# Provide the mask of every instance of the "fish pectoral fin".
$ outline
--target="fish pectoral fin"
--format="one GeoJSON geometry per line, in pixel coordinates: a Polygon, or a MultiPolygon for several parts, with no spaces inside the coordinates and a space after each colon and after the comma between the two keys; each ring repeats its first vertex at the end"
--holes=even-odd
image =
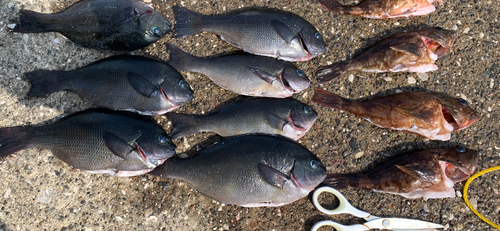
{"type": "Polygon", "coordinates": [[[259,162],[258,166],[258,170],[262,178],[267,182],[273,186],[282,189],[285,183],[289,178],[277,170],[265,164],[259,162]]]}
{"type": "Polygon", "coordinates": [[[272,20],[271,21],[271,25],[276,32],[277,32],[280,37],[284,39],[287,43],[291,43],[294,39],[298,38],[298,37],[287,25],[280,21],[275,19],[274,19],[272,20]]]}
{"type": "Polygon", "coordinates": [[[272,113],[268,112],[265,113],[265,118],[270,126],[274,128],[279,130],[283,130],[284,126],[288,123],[282,119],[278,116],[272,113]]]}
{"type": "Polygon", "coordinates": [[[267,72],[254,68],[248,67],[253,73],[263,80],[270,84],[271,84],[275,81],[279,79],[278,78],[267,72]]]}
{"type": "Polygon", "coordinates": [[[127,78],[129,83],[137,92],[146,97],[150,97],[154,94],[152,93],[158,92],[158,88],[154,86],[151,82],[144,78],[143,76],[136,73],[129,72],[128,74],[127,72],[127,78]]]}
{"type": "Polygon", "coordinates": [[[395,110],[405,115],[412,117],[421,121],[427,124],[432,125],[434,124],[432,118],[433,114],[431,108],[422,108],[417,105],[414,107],[404,107],[398,106],[400,107],[395,107],[395,110]]]}
{"type": "Polygon", "coordinates": [[[393,46],[389,47],[393,50],[416,56],[416,57],[421,58],[425,56],[425,54],[420,48],[419,44],[415,43],[411,43],[407,44],[403,44],[395,46],[393,46]]]}
{"type": "Polygon", "coordinates": [[[425,182],[431,183],[435,183],[436,173],[435,168],[436,170],[435,166],[431,165],[413,164],[409,164],[411,165],[400,166],[402,165],[396,165],[397,168],[403,172],[417,179],[419,179],[425,182]]]}
{"type": "Polygon", "coordinates": [[[125,23],[130,20],[137,19],[139,15],[137,8],[133,7],[128,7],[124,9],[119,11],[115,14],[111,16],[111,21],[113,26],[116,27],[117,27],[125,23]]]}
{"type": "Polygon", "coordinates": [[[134,148],[125,141],[114,134],[110,132],[104,132],[103,136],[105,144],[110,151],[116,155],[124,159],[126,159],[129,153],[134,151],[134,148]]]}

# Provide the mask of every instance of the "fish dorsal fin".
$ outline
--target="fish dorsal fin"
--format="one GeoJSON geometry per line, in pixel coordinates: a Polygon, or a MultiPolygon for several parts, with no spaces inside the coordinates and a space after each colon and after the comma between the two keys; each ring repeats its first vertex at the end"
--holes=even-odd
{"type": "Polygon", "coordinates": [[[428,106],[433,105],[435,104],[429,104],[424,106],[426,107],[422,107],[422,104],[417,103],[410,106],[399,106],[395,107],[395,110],[405,115],[412,117],[432,126],[433,124],[433,111],[436,110],[431,107],[428,106]]]}
{"type": "Polygon", "coordinates": [[[283,128],[286,124],[287,122],[282,119],[278,116],[272,113],[268,112],[265,113],[265,118],[270,126],[274,128],[279,130],[283,130],[283,128]]]}
{"type": "Polygon", "coordinates": [[[136,73],[129,72],[128,74],[127,72],[127,78],[129,83],[137,92],[146,97],[151,97],[154,93],[158,94],[158,88],[154,86],[151,82],[144,78],[143,76],[136,73]]]}
{"type": "Polygon", "coordinates": [[[117,156],[122,157],[120,158],[126,159],[129,153],[134,151],[134,148],[131,146],[125,141],[114,134],[110,132],[104,132],[103,136],[104,140],[105,143],[108,149],[117,156]]]}
{"type": "Polygon", "coordinates": [[[277,170],[265,164],[259,162],[258,166],[258,170],[262,178],[268,183],[275,187],[282,189],[285,183],[288,179],[289,178],[277,170]]]}
{"type": "Polygon", "coordinates": [[[419,44],[415,43],[411,43],[407,44],[403,44],[395,46],[391,46],[390,48],[396,51],[401,52],[408,54],[413,55],[419,58],[421,58],[425,56],[425,55],[420,48],[419,44]]]}
{"type": "Polygon", "coordinates": [[[291,43],[294,39],[298,38],[297,36],[287,25],[280,21],[275,19],[274,19],[272,20],[271,21],[271,25],[276,32],[277,32],[280,37],[284,39],[287,43],[291,43]]]}
{"type": "Polygon", "coordinates": [[[249,67],[248,67],[253,73],[263,80],[270,84],[278,79],[278,78],[269,73],[255,68],[249,67]]]}
{"type": "Polygon", "coordinates": [[[403,172],[417,179],[419,179],[425,182],[431,183],[435,183],[436,174],[435,170],[435,166],[430,165],[416,164],[410,164],[408,165],[403,165],[405,166],[397,165],[396,166],[397,168],[403,172]]]}
{"type": "Polygon", "coordinates": [[[137,8],[133,7],[128,7],[124,9],[111,16],[112,25],[115,27],[118,27],[128,21],[133,20],[138,18],[139,14],[139,12],[137,8]]]}

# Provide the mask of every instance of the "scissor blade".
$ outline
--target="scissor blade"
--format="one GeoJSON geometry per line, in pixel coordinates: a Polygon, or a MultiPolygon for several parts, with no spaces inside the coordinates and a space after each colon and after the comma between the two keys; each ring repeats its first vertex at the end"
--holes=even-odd
{"type": "Polygon", "coordinates": [[[442,225],[425,221],[412,219],[398,218],[382,218],[374,220],[364,223],[364,225],[371,229],[380,229],[403,230],[410,230],[412,229],[417,230],[428,229],[432,229],[445,228],[442,225]]]}

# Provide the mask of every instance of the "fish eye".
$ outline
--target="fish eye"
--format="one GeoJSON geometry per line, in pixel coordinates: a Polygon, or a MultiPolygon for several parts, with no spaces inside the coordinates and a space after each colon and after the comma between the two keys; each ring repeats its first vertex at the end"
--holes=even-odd
{"type": "Polygon", "coordinates": [[[466,151],[465,147],[461,146],[457,146],[456,149],[458,152],[463,153],[466,151]]]}
{"type": "Polygon", "coordinates": [[[184,80],[180,80],[178,84],[180,88],[185,89],[187,89],[189,85],[184,80]]]}
{"type": "Polygon", "coordinates": [[[312,113],[312,108],[309,107],[309,106],[305,106],[304,105],[303,110],[305,114],[309,114],[312,113]]]}
{"type": "Polygon", "coordinates": [[[156,35],[159,35],[160,33],[161,32],[159,27],[156,26],[152,28],[151,31],[153,33],[156,35]]]}
{"type": "Polygon", "coordinates": [[[315,160],[311,160],[310,163],[311,168],[314,169],[318,169],[320,167],[320,163],[315,160]]]}
{"type": "Polygon", "coordinates": [[[305,74],[302,70],[298,69],[297,68],[296,73],[300,76],[305,76],[305,74]]]}
{"type": "Polygon", "coordinates": [[[318,39],[322,38],[321,37],[321,34],[318,32],[316,32],[314,36],[318,39]]]}
{"type": "Polygon", "coordinates": [[[462,104],[464,106],[468,106],[468,105],[467,101],[461,98],[459,100],[460,104],[462,104]]]}
{"type": "Polygon", "coordinates": [[[157,136],[157,139],[160,144],[166,144],[168,140],[168,139],[165,135],[161,134],[157,136]]]}

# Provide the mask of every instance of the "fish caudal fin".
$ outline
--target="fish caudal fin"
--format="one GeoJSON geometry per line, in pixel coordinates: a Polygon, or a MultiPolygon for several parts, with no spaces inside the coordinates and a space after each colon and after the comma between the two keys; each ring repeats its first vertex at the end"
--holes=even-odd
{"type": "Polygon", "coordinates": [[[27,127],[11,127],[7,128],[0,128],[0,157],[6,156],[29,147],[29,140],[27,136],[30,133],[27,131],[27,127]]]}
{"type": "Polygon", "coordinates": [[[192,71],[193,67],[197,65],[193,65],[194,61],[199,59],[199,58],[192,55],[183,51],[183,50],[172,44],[168,44],[166,45],[169,51],[170,56],[170,60],[166,61],[173,67],[179,71],[192,71]]]}
{"type": "Polygon", "coordinates": [[[19,24],[17,24],[15,28],[12,30],[13,32],[26,33],[38,33],[47,32],[51,31],[47,22],[48,16],[49,18],[48,14],[45,14],[28,10],[21,10],[20,13],[19,24]]]}
{"type": "Polygon", "coordinates": [[[203,24],[205,23],[207,16],[187,9],[179,6],[174,6],[172,7],[175,17],[176,21],[175,28],[176,33],[173,37],[175,38],[180,37],[186,37],[190,35],[195,34],[202,32],[203,28],[203,24]]]}
{"type": "Polygon", "coordinates": [[[37,70],[29,73],[25,73],[26,79],[32,86],[27,94],[28,97],[38,97],[43,96],[57,91],[62,90],[61,81],[66,71],[55,71],[37,70]]]}
{"type": "Polygon", "coordinates": [[[338,62],[340,63],[336,63],[326,66],[319,67],[315,72],[316,79],[319,84],[324,84],[329,82],[339,77],[344,73],[347,71],[348,65],[347,63],[343,62],[338,62]]]}
{"type": "Polygon", "coordinates": [[[352,101],[344,98],[337,95],[324,90],[318,88],[317,90],[316,88],[314,95],[312,99],[312,102],[319,104],[323,106],[334,108],[341,110],[345,110],[347,106],[349,106],[354,102],[352,101]]]}
{"type": "Polygon", "coordinates": [[[169,119],[172,123],[173,128],[169,135],[172,140],[200,132],[200,130],[198,126],[202,124],[200,120],[201,116],[195,115],[191,115],[172,113],[168,113],[167,115],[168,121],[169,119]]]}
{"type": "Polygon", "coordinates": [[[324,184],[338,190],[342,190],[346,189],[350,187],[355,187],[357,184],[358,178],[354,175],[333,174],[328,174],[323,183],[324,184]]]}

